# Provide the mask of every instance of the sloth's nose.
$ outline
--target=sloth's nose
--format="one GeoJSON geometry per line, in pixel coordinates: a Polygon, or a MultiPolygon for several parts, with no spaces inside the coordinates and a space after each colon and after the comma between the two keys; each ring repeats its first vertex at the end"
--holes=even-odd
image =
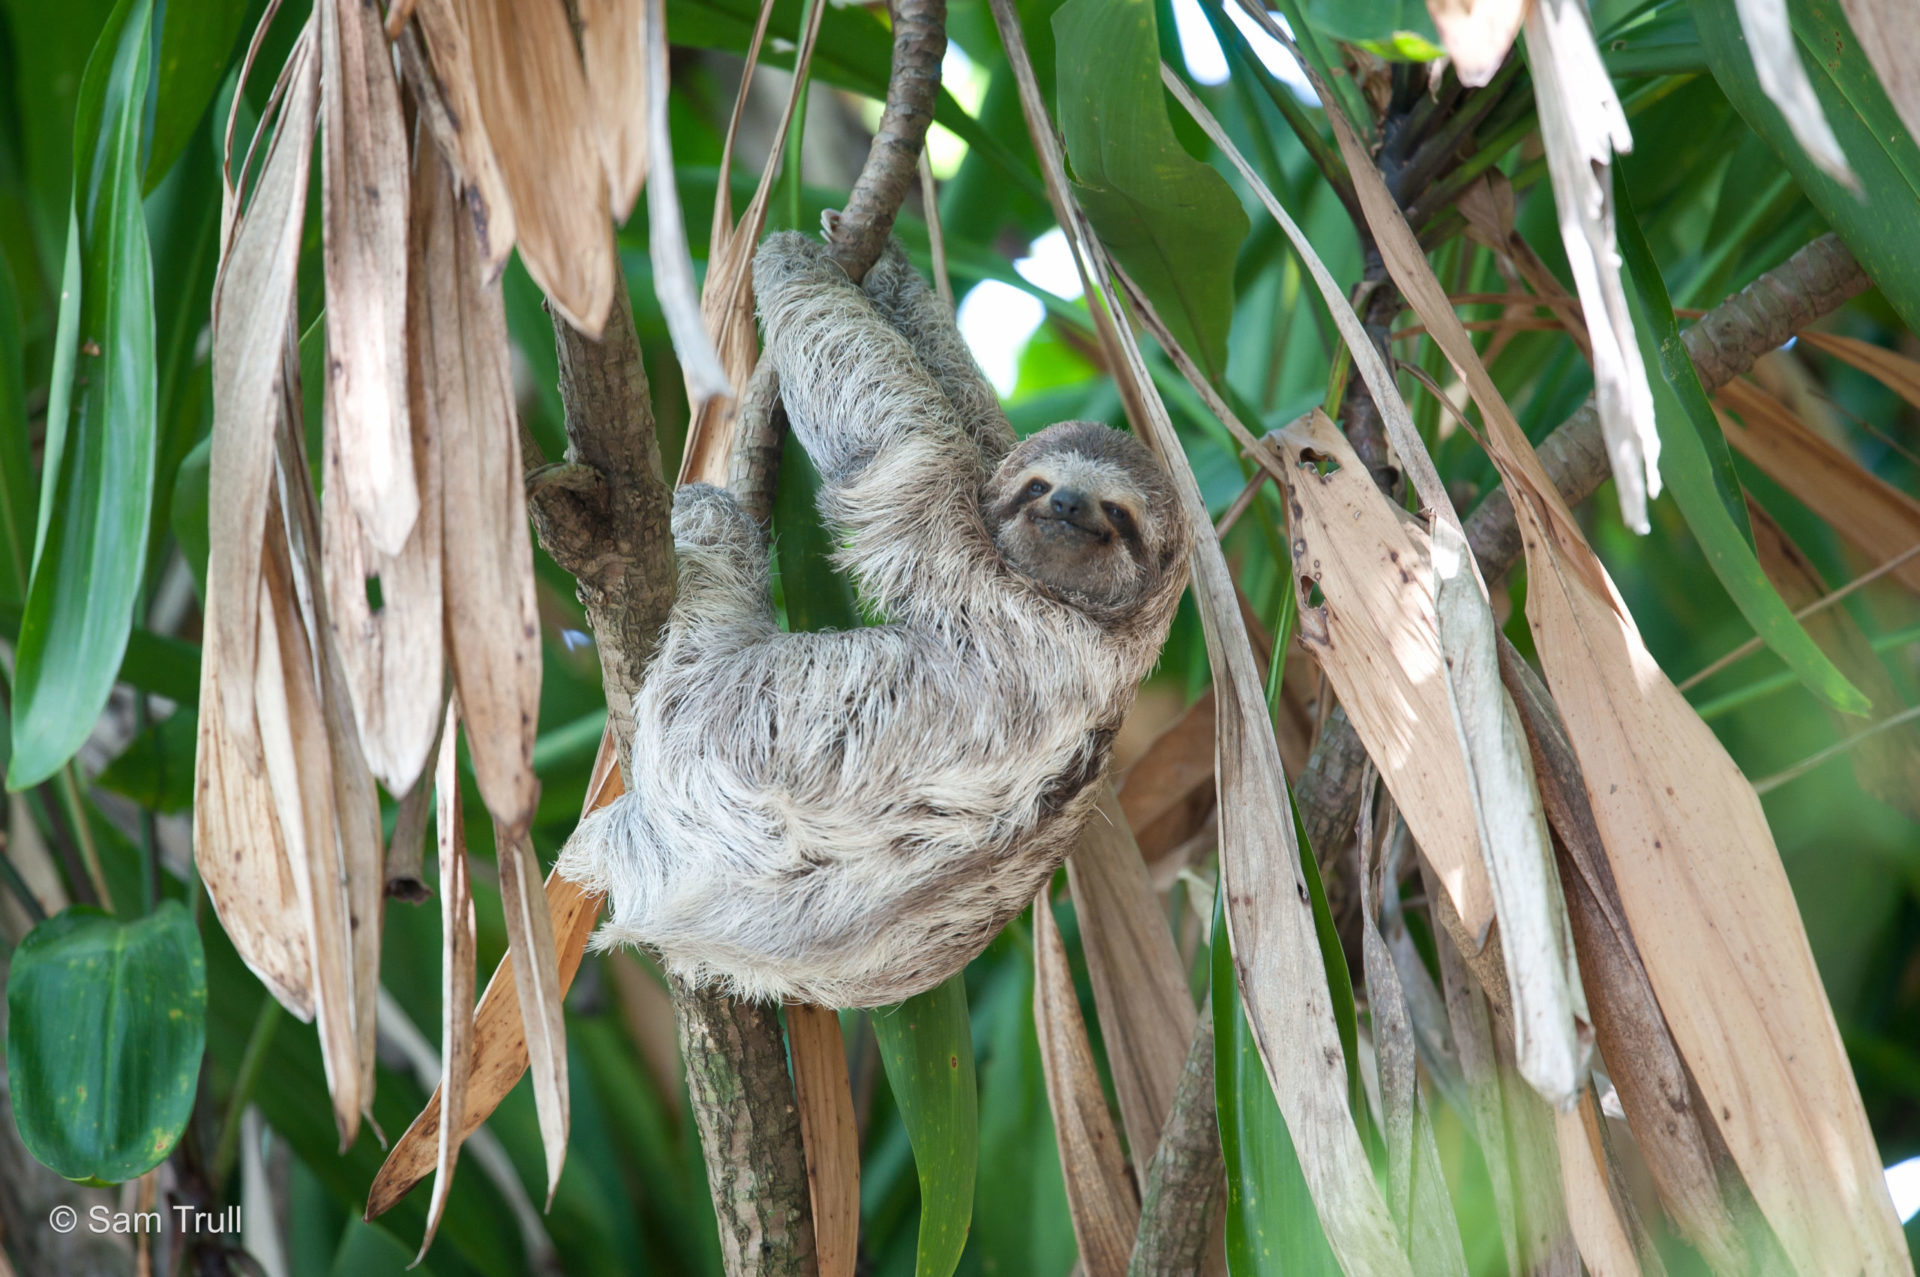
{"type": "Polygon", "coordinates": [[[1051,497],[1050,508],[1055,516],[1066,519],[1077,519],[1088,513],[1091,508],[1091,503],[1085,494],[1073,489],[1061,488],[1055,490],[1051,497]]]}

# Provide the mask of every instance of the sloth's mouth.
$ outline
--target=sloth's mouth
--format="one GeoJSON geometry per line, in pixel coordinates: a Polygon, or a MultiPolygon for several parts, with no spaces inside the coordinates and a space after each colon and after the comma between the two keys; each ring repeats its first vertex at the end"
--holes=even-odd
{"type": "Polygon", "coordinates": [[[1101,545],[1111,543],[1113,532],[1105,526],[1065,516],[1045,514],[1030,510],[1027,517],[1037,525],[1042,525],[1041,531],[1050,536],[1068,535],[1080,539],[1091,540],[1101,545]]]}

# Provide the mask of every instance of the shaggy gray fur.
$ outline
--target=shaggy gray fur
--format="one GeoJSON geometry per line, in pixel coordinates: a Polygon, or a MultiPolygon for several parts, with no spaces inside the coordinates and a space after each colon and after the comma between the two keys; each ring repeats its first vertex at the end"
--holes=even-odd
{"type": "Polygon", "coordinates": [[[1186,537],[1164,472],[1135,439],[1090,422],[1057,425],[1019,445],[944,307],[893,246],[858,287],[806,236],[770,236],[753,264],[763,326],[793,429],[822,474],[821,511],[843,546],[837,560],[887,624],[834,633],[781,633],[769,605],[766,540],[726,491],[696,484],[679,490],[674,508],[679,591],[658,656],[634,704],[633,790],[583,823],[560,857],[561,873],[608,896],[612,911],[595,944],[643,943],[679,974],[751,997],[854,1007],[893,1003],[938,984],[975,956],[1061,864],[1089,815],[1114,734],[1163,641],[1186,575],[1186,537]]]}

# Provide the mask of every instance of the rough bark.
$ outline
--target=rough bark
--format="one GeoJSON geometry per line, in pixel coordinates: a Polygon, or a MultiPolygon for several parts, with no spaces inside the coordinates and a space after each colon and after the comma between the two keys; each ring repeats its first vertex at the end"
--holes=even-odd
{"type": "MultiPolygon", "coordinates": [[[[622,776],[630,776],[631,707],[672,602],[675,582],[670,491],[662,470],[649,391],[624,283],[619,280],[605,331],[597,342],[554,315],[568,447],[565,461],[528,469],[529,505],[542,546],[573,575],[597,645],[622,776]]],[[[797,1111],[777,1009],[674,983],[672,992],[694,1113],[702,1136],[726,1273],[733,1277],[811,1274],[814,1270],[814,1240],[797,1111]]]]}
{"type": "Polygon", "coordinates": [[[1224,1217],[1225,1193],[1224,1167],[1218,1135],[1214,1080],[1214,1033],[1210,1005],[1203,1007],[1158,1145],[1146,1171],[1140,1220],[1128,1272],[1129,1277],[1184,1277],[1205,1271],[1224,1217]]]}

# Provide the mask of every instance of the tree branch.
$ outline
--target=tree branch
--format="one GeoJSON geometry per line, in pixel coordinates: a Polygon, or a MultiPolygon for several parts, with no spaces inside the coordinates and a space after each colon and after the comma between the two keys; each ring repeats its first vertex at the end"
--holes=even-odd
{"type": "MultiPolygon", "coordinates": [[[[553,317],[568,446],[565,461],[528,470],[529,506],[542,546],[574,576],[599,652],[610,722],[623,776],[631,780],[632,705],[671,605],[675,586],[670,490],[662,472],[651,401],[624,281],[619,279],[602,339],[587,339],[556,313],[553,317]]],[[[733,999],[674,981],[672,991],[694,1113],[701,1133],[728,1277],[810,1275],[814,1270],[813,1231],[797,1112],[776,1008],[733,999]]]]}
{"type": "Polygon", "coordinates": [[[1189,1277],[1206,1269],[1210,1246],[1223,1216],[1225,1183],[1215,1101],[1214,1070],[1215,1037],[1210,1004],[1203,1006],[1157,1148],[1144,1176],[1142,1209],[1127,1277],[1189,1277]]]}
{"type": "MultiPolygon", "coordinates": [[[[1781,346],[1787,338],[1865,290],[1870,283],[1838,236],[1827,234],[1803,247],[1789,259],[1713,309],[1682,336],[1704,387],[1711,393],[1748,369],[1763,355],[1781,346]]],[[[1335,880],[1348,872],[1352,858],[1344,854],[1356,821],[1365,752],[1342,708],[1334,708],[1294,789],[1304,822],[1332,898],[1335,880]]],[[[1610,474],[1596,408],[1591,397],[1537,447],[1540,459],[1559,492],[1571,506],[1586,500],[1610,474]]],[[[1522,546],[1509,495],[1497,488],[1463,521],[1468,540],[1490,585],[1499,582],[1521,557],[1522,546]]]]}

